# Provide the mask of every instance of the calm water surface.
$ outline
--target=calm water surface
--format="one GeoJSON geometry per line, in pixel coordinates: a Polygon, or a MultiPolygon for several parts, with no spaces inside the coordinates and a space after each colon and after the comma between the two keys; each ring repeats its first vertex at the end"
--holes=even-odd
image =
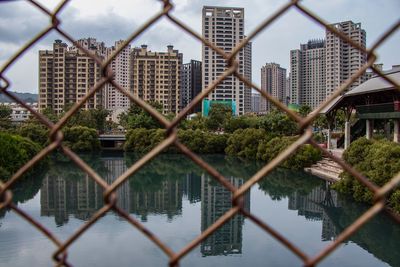
{"type": "MultiPolygon", "coordinates": [[[[200,234],[231,207],[231,194],[182,155],[160,155],[122,186],[117,193],[119,206],[143,224],[174,250],[178,251],[200,234]]],[[[340,232],[366,210],[365,206],[354,203],[338,195],[319,179],[303,173],[279,169],[275,171],[253,187],[245,197],[245,207],[255,215],[268,223],[309,255],[314,255],[335,239],[340,232]]],[[[20,207],[53,232],[63,242],[91,217],[103,205],[101,188],[76,167],[65,159],[52,159],[49,168],[42,175],[28,178],[14,189],[14,199],[20,207]]],[[[180,266],[302,266],[302,262],[286,248],[249,220],[241,215],[237,215],[184,258],[180,266]]],[[[161,250],[124,220],[111,211],[102,218],[76,241],[69,249],[68,261],[75,266],[167,266],[168,259],[161,250]]],[[[327,257],[319,266],[400,266],[400,228],[383,215],[379,215],[327,257]]],[[[57,249],[47,238],[13,212],[1,211],[0,216],[0,266],[54,266],[50,256],[57,249]]],[[[240,186],[261,167],[260,163],[219,156],[204,156],[205,160],[227,177],[232,184],[240,186]]],[[[84,160],[110,183],[138,159],[135,155],[115,155],[84,156],[84,160]]]]}

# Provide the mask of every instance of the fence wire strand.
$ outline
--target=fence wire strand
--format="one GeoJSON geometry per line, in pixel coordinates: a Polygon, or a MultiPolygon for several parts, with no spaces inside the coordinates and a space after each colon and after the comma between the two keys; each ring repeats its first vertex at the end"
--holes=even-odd
{"type": "Polygon", "coordinates": [[[49,136],[51,143],[24,165],[5,183],[0,183],[0,210],[9,208],[47,237],[57,248],[52,257],[56,266],[72,266],[67,257],[69,247],[104,215],[112,210],[118,214],[160,248],[169,258],[169,266],[178,266],[181,259],[235,215],[242,214],[278,241],[302,260],[305,266],[314,266],[324,259],[344,241],[356,232],[366,223],[383,210],[387,213],[399,224],[400,218],[385,206],[386,195],[397,187],[400,182],[400,172],[383,186],[379,187],[371,182],[362,174],[349,165],[320,146],[313,140],[310,128],[318,113],[342,93],[369,68],[378,76],[400,90],[400,86],[373,66],[376,59],[376,50],[400,28],[400,20],[386,29],[370,49],[366,49],[330,25],[316,14],[304,6],[297,0],[289,1],[261,23],[244,39],[240,42],[228,53],[200,35],[173,15],[174,4],[169,0],[162,0],[163,8],[134,31],[110,57],[104,60],[83,47],[67,32],[61,28],[62,22],[58,17],[71,0],[63,0],[52,12],[36,0],[28,0],[32,7],[39,10],[49,18],[50,24],[16,52],[0,69],[0,93],[5,94],[26,109],[50,130],[49,136]],[[316,255],[308,255],[265,222],[243,208],[243,195],[247,192],[261,179],[297,150],[300,146],[308,142],[334,161],[369,189],[374,195],[374,205],[342,232],[338,237],[316,255]],[[235,56],[255,37],[264,31],[290,9],[294,9],[304,16],[332,33],[359,51],[368,55],[368,61],[353,75],[336,89],[331,96],[327,99],[306,118],[302,118],[278,100],[244,77],[239,71],[240,66],[235,56]],[[278,109],[284,112],[297,123],[300,136],[295,142],[257,172],[238,188],[234,186],[222,175],[179,141],[175,128],[189,113],[197,105],[231,74],[251,89],[257,91],[278,109]],[[131,176],[164,150],[172,144],[232,193],[232,208],[223,215],[197,237],[179,251],[174,251],[141,223],[117,206],[116,190],[131,176]],[[126,91],[112,78],[114,74],[110,67],[113,59],[141,34],[162,19],[166,18],[179,29],[213,50],[226,61],[227,67],[223,73],[189,103],[171,122],[146,102],[126,91]],[[68,121],[87,101],[90,97],[103,88],[106,84],[110,84],[153,117],[166,128],[166,138],[152,150],[131,166],[110,185],[75,153],[63,144],[62,128],[68,121]],[[69,41],[99,65],[101,70],[101,77],[82,99],[78,102],[55,124],[42,114],[34,110],[20,99],[8,91],[11,83],[5,75],[6,71],[31,48],[51,32],[56,32],[69,41]],[[97,184],[104,189],[104,205],[65,242],[58,240],[52,232],[12,202],[13,198],[11,187],[26,172],[57,148],[71,160],[97,184]]]}

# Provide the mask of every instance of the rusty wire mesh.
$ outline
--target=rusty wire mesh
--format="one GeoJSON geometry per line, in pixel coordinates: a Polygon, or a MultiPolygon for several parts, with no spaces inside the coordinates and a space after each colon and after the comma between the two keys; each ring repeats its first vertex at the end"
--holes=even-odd
{"type": "Polygon", "coordinates": [[[370,49],[366,49],[329,25],[328,23],[305,7],[297,0],[289,1],[264,21],[228,53],[224,51],[198,34],[173,15],[174,4],[169,0],[162,0],[164,6],[157,14],[150,18],[126,39],[125,43],[116,50],[111,57],[104,61],[81,46],[66,32],[60,27],[61,23],[58,16],[70,0],[64,0],[52,12],[34,0],[27,0],[33,7],[39,9],[49,17],[50,24],[6,62],[0,71],[0,91],[27,109],[42,123],[50,129],[49,135],[51,143],[22,167],[4,184],[0,183],[0,209],[9,208],[33,225],[53,242],[57,249],[52,256],[56,266],[72,266],[67,257],[67,250],[81,235],[107,212],[113,210],[158,246],[169,258],[169,266],[177,266],[182,258],[236,214],[241,213],[267,232],[285,246],[302,260],[305,266],[314,266],[336,249],[343,241],[347,239],[377,214],[384,211],[400,225],[400,217],[385,207],[386,195],[397,187],[400,182],[400,173],[392,178],[386,185],[379,187],[371,182],[363,175],[340,159],[319,146],[312,138],[311,124],[321,110],[342,93],[369,68],[400,91],[400,86],[373,66],[376,59],[375,50],[400,27],[400,20],[386,30],[370,49]],[[243,196],[252,186],[269,173],[306,142],[320,150],[363,184],[374,194],[374,204],[324,249],[315,255],[308,255],[280,233],[245,209],[243,205],[243,196]],[[236,56],[245,45],[290,9],[294,9],[334,34],[368,56],[367,62],[351,77],[337,88],[329,98],[305,118],[302,118],[276,99],[258,87],[239,73],[239,64],[236,60],[236,56]],[[221,82],[232,74],[247,86],[255,90],[298,123],[300,137],[292,144],[238,188],[229,183],[222,175],[179,141],[176,128],[180,121],[221,82]],[[141,223],[117,206],[116,191],[121,184],[170,145],[175,145],[179,150],[207,172],[222,185],[232,192],[232,208],[229,210],[200,235],[179,251],[174,251],[141,223]],[[109,66],[113,59],[132,41],[163,17],[167,19],[185,32],[215,51],[225,59],[227,66],[225,72],[199,94],[171,122],[144,101],[124,89],[113,80],[113,72],[109,66]],[[132,101],[149,113],[166,128],[166,138],[152,150],[127,169],[125,173],[109,184],[101,177],[76,154],[63,144],[63,134],[61,130],[71,116],[81,108],[85,102],[107,83],[111,84],[132,101]],[[101,68],[102,76],[90,90],[86,96],[78,102],[55,124],[9,92],[10,82],[4,75],[7,69],[35,44],[52,31],[56,31],[94,60],[101,68]],[[104,206],[88,221],[63,243],[55,235],[13,203],[13,195],[10,188],[27,171],[57,148],[61,151],[100,186],[104,189],[104,206]]]}

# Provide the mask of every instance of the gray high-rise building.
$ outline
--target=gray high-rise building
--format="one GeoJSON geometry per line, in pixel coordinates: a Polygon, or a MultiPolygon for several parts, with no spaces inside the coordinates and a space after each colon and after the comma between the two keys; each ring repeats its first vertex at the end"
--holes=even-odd
{"type": "Polygon", "coordinates": [[[291,83],[290,72],[289,75],[286,79],[286,83],[285,98],[285,104],[288,105],[289,105],[291,97],[291,83]]]}
{"type": "MultiPolygon", "coordinates": [[[[205,6],[202,13],[202,33],[204,38],[213,43],[226,53],[230,53],[235,46],[245,38],[244,29],[244,8],[223,7],[205,6]]],[[[215,100],[224,101],[228,100],[235,101],[236,105],[236,114],[241,115],[251,110],[251,90],[233,76],[229,76],[217,86],[215,90],[206,97],[210,100],[215,100]]],[[[203,44],[202,51],[202,57],[203,67],[202,71],[203,77],[202,88],[205,89],[222,75],[227,68],[225,59],[215,51],[209,47],[203,44]]],[[[240,65],[239,69],[239,73],[251,79],[251,44],[249,44],[237,54],[237,59],[240,65]]]]}
{"type": "Polygon", "coordinates": [[[251,112],[255,113],[259,113],[260,111],[260,101],[262,97],[259,93],[252,93],[251,98],[251,112]]]}
{"type": "MultiPolygon", "coordinates": [[[[182,71],[182,76],[181,81],[182,79],[181,94],[181,107],[184,108],[202,91],[202,61],[192,60],[191,59],[190,63],[183,64],[182,71]]],[[[201,112],[201,104],[198,104],[191,112],[201,112]]]]}
{"type": "MultiPolygon", "coordinates": [[[[244,60],[243,64],[244,68],[244,76],[247,80],[251,82],[252,80],[252,42],[248,42],[250,43],[247,43],[244,49],[244,60]]],[[[245,90],[244,91],[244,112],[246,113],[251,111],[251,100],[252,88],[247,86],[248,85],[244,85],[245,90]]]]}
{"type": "MultiPolygon", "coordinates": [[[[326,95],[327,97],[332,94],[334,90],[338,88],[343,83],[358,71],[367,61],[367,54],[362,52],[345,41],[333,33],[327,30],[326,33],[326,95]]],[[[341,32],[364,48],[366,47],[366,34],[365,30],[361,28],[361,23],[355,23],[351,21],[347,21],[331,24],[335,29],[341,32]]],[[[352,84],[349,89],[351,89],[366,81],[366,75],[363,75],[352,84]]]]}
{"type": "MultiPolygon", "coordinates": [[[[291,66],[291,72],[290,76],[291,82],[291,97],[290,102],[301,105],[307,105],[314,109],[317,107],[328,97],[342,84],[353,75],[365,64],[367,59],[366,54],[362,52],[328,30],[326,32],[326,40],[312,40],[305,44],[301,44],[299,49],[291,50],[290,54],[291,66]]],[[[351,21],[346,21],[333,24],[330,25],[347,36],[353,41],[364,47],[366,46],[366,32],[361,27],[361,23],[354,23],[351,21]]],[[[352,89],[367,80],[367,74],[364,74],[353,83],[348,89],[352,89]]]]}
{"type": "MultiPolygon", "coordinates": [[[[266,63],[266,65],[261,68],[261,89],[280,101],[281,102],[285,103],[286,87],[286,69],[282,68],[279,64],[273,63],[266,63]]],[[[271,103],[267,99],[263,97],[260,101],[260,112],[263,113],[270,111],[273,107],[271,103]]]]}
{"type": "Polygon", "coordinates": [[[290,52],[290,68],[291,98],[289,102],[300,105],[307,105],[314,109],[322,102],[326,99],[326,71],[325,40],[311,40],[304,44],[300,44],[300,49],[292,50],[290,52]]]}

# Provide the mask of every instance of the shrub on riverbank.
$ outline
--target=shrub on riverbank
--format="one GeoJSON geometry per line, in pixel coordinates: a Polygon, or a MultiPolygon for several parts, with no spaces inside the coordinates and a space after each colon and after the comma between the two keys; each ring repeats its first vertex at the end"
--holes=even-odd
{"type": "Polygon", "coordinates": [[[256,157],[259,144],[265,140],[272,139],[267,137],[267,132],[263,129],[259,129],[249,128],[247,129],[241,129],[237,130],[229,137],[225,151],[227,155],[237,156],[245,158],[255,159],[256,157]]]}
{"type": "MultiPolygon", "coordinates": [[[[377,185],[382,186],[388,182],[393,177],[400,172],[400,145],[386,140],[368,140],[365,138],[361,138],[351,144],[349,148],[344,152],[343,156],[344,160],[367,177],[371,181],[377,185]]],[[[372,203],[373,195],[371,191],[348,173],[345,172],[341,174],[341,180],[333,187],[340,192],[352,195],[356,201],[372,203]]],[[[393,193],[388,195],[388,200],[389,204],[395,211],[400,212],[400,189],[396,189],[393,193]]]]}
{"type": "Polygon", "coordinates": [[[48,139],[49,129],[44,126],[43,124],[35,123],[29,123],[21,125],[17,130],[17,133],[22,136],[28,138],[44,147],[48,141],[48,139]]]}
{"type": "MultiPolygon", "coordinates": [[[[281,152],[296,140],[299,137],[293,136],[282,136],[274,137],[274,135],[269,134],[263,129],[257,129],[249,128],[244,130],[240,129],[236,131],[229,137],[226,150],[225,150],[226,154],[245,158],[262,160],[268,162],[275,158],[281,152]]],[[[291,169],[302,169],[305,167],[310,166],[322,158],[320,151],[310,145],[306,144],[301,146],[296,152],[279,166],[291,169]]]]}
{"type": "MultiPolygon", "coordinates": [[[[178,139],[195,153],[210,154],[219,153],[223,153],[227,142],[228,136],[225,134],[220,134],[198,130],[178,130],[178,139]]],[[[129,130],[126,136],[126,141],[124,147],[124,151],[131,151],[139,153],[145,153],[151,150],[165,138],[165,130],[161,129],[148,129],[141,128],[137,129],[129,130]]],[[[166,151],[171,152],[180,152],[172,146],[166,151]]]]}
{"type": "MultiPolygon", "coordinates": [[[[191,150],[196,153],[205,154],[220,154],[225,153],[229,155],[252,159],[260,159],[266,161],[270,161],[288,146],[295,141],[297,137],[276,137],[274,138],[263,129],[248,128],[236,130],[233,134],[220,134],[212,132],[199,130],[178,130],[178,139],[191,150]]],[[[164,139],[165,130],[159,129],[148,129],[140,128],[138,129],[129,130],[126,136],[125,151],[130,151],[140,153],[147,153],[164,139]]],[[[301,169],[311,165],[321,158],[321,152],[310,145],[307,144],[300,147],[296,153],[283,163],[280,166],[291,169],[301,169]]],[[[165,151],[179,153],[177,149],[172,146],[165,151]]]]}
{"type": "MultiPolygon", "coordinates": [[[[310,166],[318,161],[322,158],[322,154],[319,150],[308,144],[304,144],[292,154],[289,158],[282,162],[279,166],[290,169],[302,169],[306,167],[310,166]]],[[[279,154],[296,141],[298,137],[294,136],[285,136],[283,137],[276,137],[270,140],[265,140],[258,145],[257,158],[258,159],[269,162],[276,158],[279,154]]]]}
{"type": "Polygon", "coordinates": [[[76,152],[81,151],[95,151],[100,149],[100,143],[98,139],[98,135],[96,130],[94,129],[82,126],[74,126],[67,128],[63,128],[64,138],[63,144],[67,146],[76,152]]]}
{"type": "MultiPolygon", "coordinates": [[[[0,179],[4,181],[10,179],[11,175],[13,174],[21,167],[37,154],[40,152],[40,146],[32,141],[26,138],[16,135],[0,132],[0,179]]],[[[42,167],[45,163],[45,161],[42,161],[35,165],[35,169],[42,167]]]]}

